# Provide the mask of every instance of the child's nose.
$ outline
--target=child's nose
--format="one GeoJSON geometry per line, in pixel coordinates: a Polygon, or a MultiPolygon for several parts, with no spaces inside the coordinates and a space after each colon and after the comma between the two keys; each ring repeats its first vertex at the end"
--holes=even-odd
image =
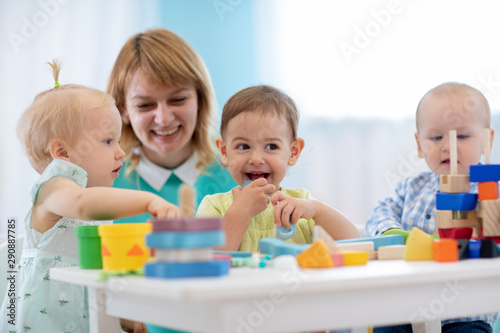
{"type": "Polygon", "coordinates": [[[123,149],[119,146],[118,147],[118,148],[115,154],[115,159],[120,160],[118,159],[122,159],[125,155],[125,153],[123,149]]]}
{"type": "Polygon", "coordinates": [[[250,158],[249,163],[252,164],[262,164],[264,161],[262,155],[258,151],[254,150],[251,155],[250,158]]]}

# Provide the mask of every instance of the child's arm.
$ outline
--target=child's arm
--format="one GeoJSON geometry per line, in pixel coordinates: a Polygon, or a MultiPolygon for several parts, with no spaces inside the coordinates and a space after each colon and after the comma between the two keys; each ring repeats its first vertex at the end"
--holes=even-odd
{"type": "Polygon", "coordinates": [[[55,177],[43,184],[38,193],[33,209],[31,226],[37,231],[44,232],[51,228],[62,216],[85,220],[102,220],[117,219],[147,213],[159,218],[180,216],[180,209],[151,192],[102,187],[81,188],[69,179],[61,177],[55,177]]]}
{"type": "Polygon", "coordinates": [[[395,194],[377,203],[370,218],[366,224],[366,231],[369,236],[375,236],[380,235],[384,232],[391,229],[404,229],[402,223],[402,217],[406,191],[405,189],[407,180],[405,179],[399,183],[395,190],[395,194]]]}
{"type": "Polygon", "coordinates": [[[269,195],[275,191],[274,185],[268,184],[266,179],[261,178],[252,182],[243,189],[237,187],[232,190],[233,198],[233,202],[223,217],[223,226],[226,233],[226,246],[221,250],[237,251],[242,240],[250,224],[252,218],[266,209],[270,201],[269,195]]]}
{"type": "Polygon", "coordinates": [[[317,200],[290,198],[286,198],[282,191],[276,191],[271,198],[272,203],[274,206],[274,220],[277,227],[283,225],[287,228],[290,228],[290,223],[297,223],[300,218],[309,219],[313,219],[317,225],[321,226],[336,240],[340,239],[359,238],[359,233],[355,226],[342,214],[333,208],[317,200]]]}

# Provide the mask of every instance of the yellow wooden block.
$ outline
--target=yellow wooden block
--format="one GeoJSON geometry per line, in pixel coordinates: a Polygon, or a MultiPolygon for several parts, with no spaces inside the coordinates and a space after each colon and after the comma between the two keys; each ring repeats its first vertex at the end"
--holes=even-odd
{"type": "Polygon", "coordinates": [[[500,236],[500,200],[482,200],[478,202],[477,210],[478,216],[478,222],[480,226],[483,230],[483,236],[489,237],[493,237],[500,236]]]}
{"type": "Polygon", "coordinates": [[[436,210],[436,227],[440,229],[463,228],[474,228],[478,226],[478,220],[476,211],[462,211],[440,210],[436,210]]]}
{"type": "Polygon", "coordinates": [[[404,255],[406,247],[405,245],[392,245],[388,246],[378,247],[378,259],[381,260],[391,260],[404,259],[404,255]]]}
{"type": "Polygon", "coordinates": [[[407,239],[405,252],[404,259],[408,261],[425,260],[433,260],[433,256],[432,237],[428,234],[419,229],[414,227],[411,232],[407,239]]]}
{"type": "Polygon", "coordinates": [[[297,255],[296,259],[299,265],[303,268],[328,268],[333,267],[333,261],[326,245],[322,240],[319,240],[314,243],[306,250],[297,255]]]}
{"type": "Polygon", "coordinates": [[[368,261],[368,252],[364,251],[343,251],[342,253],[344,256],[344,266],[363,265],[365,265],[368,261]]]}
{"type": "Polygon", "coordinates": [[[372,241],[367,241],[365,242],[341,243],[337,243],[337,247],[343,252],[362,252],[364,251],[368,253],[368,256],[369,260],[376,260],[377,258],[377,254],[375,250],[374,249],[374,242],[372,241]]]}
{"type": "Polygon", "coordinates": [[[439,191],[446,193],[468,193],[470,188],[469,175],[460,175],[440,175],[440,186],[439,191]]]}

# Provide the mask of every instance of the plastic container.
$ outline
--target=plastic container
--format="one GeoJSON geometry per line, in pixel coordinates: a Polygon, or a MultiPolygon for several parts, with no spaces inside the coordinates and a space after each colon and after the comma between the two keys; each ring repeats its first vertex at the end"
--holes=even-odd
{"type": "Polygon", "coordinates": [[[139,269],[143,267],[149,257],[149,250],[145,244],[145,236],[151,232],[151,223],[121,223],[123,224],[99,225],[98,232],[101,237],[101,249],[103,265],[103,270],[108,271],[114,271],[121,270],[130,271],[139,269]]]}
{"type": "Polygon", "coordinates": [[[79,267],[82,269],[102,269],[101,243],[101,239],[98,233],[98,225],[90,225],[88,226],[75,226],[75,233],[78,239],[79,267]]]}

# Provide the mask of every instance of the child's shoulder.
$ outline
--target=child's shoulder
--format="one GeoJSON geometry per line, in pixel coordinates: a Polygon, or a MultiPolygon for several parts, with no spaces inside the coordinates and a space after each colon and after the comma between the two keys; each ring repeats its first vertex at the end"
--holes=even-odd
{"type": "Polygon", "coordinates": [[[425,187],[430,187],[432,188],[439,187],[439,176],[432,172],[426,171],[417,174],[413,176],[402,179],[399,184],[397,188],[404,189],[410,189],[418,191],[425,187]]]}

